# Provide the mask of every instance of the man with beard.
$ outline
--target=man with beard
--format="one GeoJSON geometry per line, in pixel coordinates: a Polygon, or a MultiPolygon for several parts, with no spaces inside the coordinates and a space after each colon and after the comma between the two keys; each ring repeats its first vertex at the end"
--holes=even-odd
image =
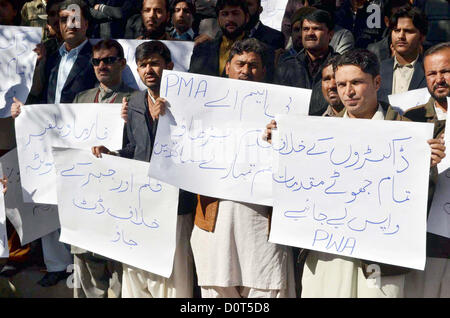
{"type": "Polygon", "coordinates": [[[275,50],[277,49],[284,48],[285,41],[284,36],[281,32],[269,27],[264,25],[260,20],[260,15],[264,9],[261,5],[261,0],[246,0],[248,6],[249,14],[249,21],[247,25],[247,29],[249,33],[249,38],[255,38],[264,43],[270,46],[275,50]]]}
{"type": "Polygon", "coordinates": [[[391,17],[389,25],[391,32],[392,45],[394,52],[394,56],[381,62],[380,74],[382,79],[380,90],[378,92],[378,99],[388,104],[388,95],[401,93],[410,90],[426,87],[426,82],[423,70],[423,60],[421,55],[422,45],[425,39],[428,29],[428,24],[425,16],[418,8],[410,8],[404,7],[396,11],[391,17]]]}
{"type": "MultiPolygon", "coordinates": [[[[198,279],[198,284],[201,288],[202,298],[274,298],[295,297],[292,251],[290,247],[268,242],[271,208],[266,206],[207,197],[199,196],[194,227],[191,238],[191,243],[195,261],[198,279]]],[[[234,43],[225,68],[226,73],[230,79],[262,82],[266,73],[266,55],[265,48],[257,39],[246,39],[234,43]]]]}
{"type": "Polygon", "coordinates": [[[225,67],[232,45],[237,41],[245,38],[245,27],[249,20],[249,15],[247,2],[238,0],[218,0],[216,8],[218,23],[222,32],[219,32],[215,39],[211,41],[205,42],[195,46],[191,58],[189,72],[215,76],[225,76],[225,67]]]}
{"type": "Polygon", "coordinates": [[[196,36],[192,28],[194,17],[195,11],[195,7],[190,0],[175,0],[172,5],[171,13],[172,15],[172,22],[174,29],[170,34],[173,39],[189,41],[194,41],[196,36]]]}
{"type": "Polygon", "coordinates": [[[336,82],[333,67],[333,65],[339,56],[336,55],[330,58],[324,63],[322,71],[322,81],[321,79],[322,87],[322,93],[325,99],[328,103],[328,107],[322,116],[329,117],[334,117],[338,115],[342,110],[344,106],[341,101],[338,94],[336,82]]]}
{"type": "MultiPolygon", "coordinates": [[[[430,122],[435,124],[434,138],[442,137],[445,126],[448,108],[447,98],[450,97],[450,42],[446,42],[437,45],[427,50],[424,55],[424,69],[427,83],[427,87],[431,97],[428,103],[413,108],[404,113],[403,117],[409,120],[421,122],[430,122]]],[[[450,297],[450,239],[445,237],[430,233],[427,233],[427,254],[426,263],[424,271],[414,270],[406,276],[405,287],[405,297],[420,298],[446,298],[450,297]]],[[[435,170],[430,180],[429,201],[428,208],[430,208],[437,179],[437,171],[435,170]]]]}
{"type": "Polygon", "coordinates": [[[169,22],[170,17],[169,4],[169,0],[143,0],[141,14],[134,15],[128,20],[124,37],[127,39],[140,39],[163,40],[170,40],[170,35],[166,32],[166,28],[169,22]]]}
{"type": "MultiPolygon", "coordinates": [[[[170,52],[166,45],[159,41],[148,41],[141,44],[136,48],[135,57],[138,73],[143,84],[148,88],[144,91],[134,92],[128,103],[127,128],[128,145],[117,152],[111,151],[103,146],[93,147],[92,151],[95,156],[100,157],[102,153],[119,156],[142,161],[150,162],[157,129],[159,116],[164,115],[166,101],[159,96],[162,74],[164,69],[172,70],[173,66],[170,52]]],[[[195,194],[180,190],[179,197],[176,236],[176,247],[172,275],[167,278],[124,264],[123,265],[122,298],[189,298],[193,296],[193,263],[189,240],[193,224],[193,213],[197,201],[195,194]]]]}
{"type": "Polygon", "coordinates": [[[304,88],[313,89],[313,93],[311,97],[309,112],[310,115],[322,115],[327,108],[328,104],[323,95],[321,89],[321,80],[323,63],[330,57],[336,54],[329,44],[333,35],[333,31],[334,25],[333,20],[329,13],[323,10],[314,10],[306,15],[300,20],[303,48],[297,55],[286,58],[279,63],[275,73],[275,84],[304,88]]]}

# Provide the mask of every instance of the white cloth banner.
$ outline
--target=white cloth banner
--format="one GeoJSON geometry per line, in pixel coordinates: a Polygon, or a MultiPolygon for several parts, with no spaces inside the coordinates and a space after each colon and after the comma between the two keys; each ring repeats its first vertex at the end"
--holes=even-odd
{"type": "Polygon", "coordinates": [[[278,169],[273,174],[274,194],[274,207],[270,237],[271,242],[305,248],[340,255],[423,270],[425,263],[426,235],[426,221],[430,159],[430,148],[427,142],[433,135],[433,124],[421,123],[333,118],[304,118],[281,116],[277,121],[279,138],[273,148],[278,154],[278,169]]]}
{"type": "Polygon", "coordinates": [[[93,156],[90,151],[64,148],[53,148],[57,177],[58,203],[61,226],[61,241],[165,277],[171,277],[176,241],[176,230],[178,199],[178,189],[147,177],[149,163],[105,155],[100,159],[93,156]]]}
{"type": "Polygon", "coordinates": [[[28,105],[22,108],[21,114],[16,118],[15,127],[23,196],[25,202],[30,202],[48,204],[57,204],[56,191],[56,183],[53,159],[50,146],[57,146],[89,149],[96,145],[103,145],[111,149],[121,149],[122,143],[124,122],[120,116],[121,104],[93,104],[28,105]]]}
{"type": "MultiPolygon", "coordinates": [[[[124,56],[127,61],[127,65],[122,74],[123,82],[132,88],[140,90],[146,90],[147,88],[142,82],[137,71],[135,56],[136,47],[145,42],[149,42],[149,40],[139,40],[117,39],[117,40],[122,46],[124,50],[124,56]]],[[[190,62],[191,57],[194,45],[194,42],[186,41],[161,41],[168,47],[171,53],[171,58],[174,65],[174,70],[186,72],[189,70],[190,62]]],[[[89,41],[93,44],[97,43],[101,39],[92,39],[89,41]]]]}
{"type": "Polygon", "coordinates": [[[27,98],[31,87],[37,56],[33,51],[37,44],[41,42],[42,34],[42,28],[34,27],[30,27],[8,26],[0,25],[0,118],[11,117],[11,105],[14,97],[24,102],[27,98]]]}
{"type": "MultiPolygon", "coordinates": [[[[450,152],[450,129],[446,129],[445,134],[446,156],[438,165],[438,171],[439,173],[435,191],[428,219],[428,232],[445,237],[450,238],[450,152]]],[[[450,105],[450,98],[446,98],[449,105],[450,105]]],[[[447,112],[447,122],[449,116],[447,112]]]]}
{"type": "MultiPolygon", "coordinates": [[[[9,251],[7,234],[6,225],[6,219],[5,206],[3,190],[3,187],[0,183],[0,258],[8,258],[9,256],[9,251]]],[[[0,178],[4,177],[3,176],[1,172],[2,170],[2,166],[0,162],[0,178]]]]}
{"type": "Polygon", "coordinates": [[[60,226],[57,207],[56,205],[47,205],[31,203],[24,203],[22,193],[17,153],[15,148],[0,158],[0,162],[2,167],[0,173],[8,177],[8,191],[5,196],[6,215],[16,230],[22,245],[26,244],[42,237],[58,229],[60,226]]]}
{"type": "Polygon", "coordinates": [[[262,140],[265,127],[276,114],[308,114],[311,90],[261,83],[170,71],[164,71],[160,93],[170,104],[169,110],[159,120],[156,138],[151,159],[149,176],[194,193],[225,199],[267,205],[272,205],[271,169],[272,165],[270,144],[262,140]]]}
{"type": "Polygon", "coordinates": [[[401,93],[396,94],[388,95],[389,103],[393,109],[394,109],[402,115],[411,108],[421,105],[426,104],[429,100],[431,96],[427,88],[422,88],[420,89],[416,89],[401,93]]]}
{"type": "Polygon", "coordinates": [[[263,11],[260,16],[261,22],[266,25],[279,31],[281,31],[282,21],[285,11],[288,0],[261,0],[261,4],[263,11]]]}

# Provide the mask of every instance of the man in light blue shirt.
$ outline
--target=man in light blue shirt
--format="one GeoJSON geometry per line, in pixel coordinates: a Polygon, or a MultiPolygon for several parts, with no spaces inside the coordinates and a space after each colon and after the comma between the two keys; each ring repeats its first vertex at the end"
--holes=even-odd
{"type": "MultiPolygon", "coordinates": [[[[58,13],[59,17],[59,24],[62,38],[64,42],[56,53],[48,57],[45,69],[45,78],[49,80],[45,85],[41,103],[55,104],[62,103],[72,103],[76,95],[80,92],[94,87],[97,82],[94,71],[90,63],[92,56],[92,47],[87,38],[86,34],[88,27],[89,13],[89,9],[83,0],[66,0],[60,4],[58,13]]],[[[60,230],[58,230],[42,237],[42,243],[44,259],[47,269],[47,274],[37,283],[45,287],[56,285],[59,281],[64,279],[71,273],[67,271],[69,265],[74,264],[70,252],[70,247],[59,241],[60,230]]]]}
{"type": "Polygon", "coordinates": [[[189,0],[177,0],[173,2],[171,9],[172,18],[172,23],[174,27],[173,31],[169,34],[174,39],[186,41],[194,41],[195,37],[195,34],[192,28],[193,20],[194,20],[195,8],[194,4],[189,0]]]}

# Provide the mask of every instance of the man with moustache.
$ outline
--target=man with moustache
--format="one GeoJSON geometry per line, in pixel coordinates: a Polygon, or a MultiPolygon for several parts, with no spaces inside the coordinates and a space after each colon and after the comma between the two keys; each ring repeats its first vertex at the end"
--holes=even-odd
{"type": "Polygon", "coordinates": [[[280,62],[275,72],[275,84],[304,88],[313,89],[309,111],[309,115],[322,115],[327,108],[328,104],[321,91],[321,72],[324,62],[330,57],[336,54],[329,44],[333,36],[333,31],[334,25],[333,20],[329,13],[323,10],[314,10],[301,18],[301,25],[303,49],[295,56],[288,57],[280,62]]]}
{"type": "Polygon", "coordinates": [[[344,106],[341,101],[338,94],[336,82],[333,67],[333,63],[335,63],[339,56],[334,56],[327,59],[324,64],[322,71],[322,78],[321,82],[322,84],[321,88],[323,96],[328,103],[328,107],[322,116],[327,117],[334,117],[338,115],[342,110],[344,106]]]}
{"type": "Polygon", "coordinates": [[[142,6],[141,13],[131,17],[127,23],[124,38],[129,39],[162,40],[169,40],[171,39],[169,35],[166,31],[170,17],[170,13],[169,0],[142,0],[142,6]]]}
{"type": "MultiPolygon", "coordinates": [[[[268,242],[271,208],[266,206],[220,199],[203,196],[199,196],[194,227],[191,238],[191,243],[195,261],[198,279],[198,284],[201,288],[202,298],[276,298],[295,297],[295,288],[293,268],[292,251],[290,247],[268,242]]],[[[229,78],[239,80],[262,82],[266,74],[266,53],[265,48],[257,39],[246,39],[234,43],[224,70],[229,78]]]]}
{"type": "MultiPolygon", "coordinates": [[[[448,109],[448,103],[447,98],[450,97],[450,42],[445,42],[436,45],[427,50],[424,55],[424,70],[427,83],[427,87],[431,97],[428,103],[413,108],[404,113],[403,119],[408,120],[422,122],[430,122],[435,124],[434,138],[442,138],[444,133],[448,109]]],[[[427,233],[427,254],[426,263],[424,271],[414,270],[409,273],[406,277],[405,286],[405,297],[412,298],[446,298],[450,297],[450,239],[445,237],[430,233],[427,233]]],[[[430,208],[437,180],[437,172],[435,168],[430,179],[429,198],[428,208],[430,208]]]]}
{"type": "MultiPolygon", "coordinates": [[[[173,66],[170,52],[166,45],[159,41],[151,41],[140,44],[136,49],[135,56],[138,73],[147,90],[135,92],[124,106],[128,110],[127,119],[127,135],[129,142],[125,147],[117,152],[111,151],[103,146],[92,147],[92,151],[95,156],[100,157],[102,153],[119,156],[142,161],[150,162],[157,129],[159,116],[164,115],[166,101],[159,96],[162,74],[164,69],[172,70],[173,66]]],[[[123,264],[122,293],[122,298],[189,298],[193,296],[193,263],[189,240],[193,224],[192,213],[197,202],[194,194],[181,190],[179,196],[176,241],[176,247],[172,274],[169,279],[128,265],[123,264]]]]}
{"type": "Polygon", "coordinates": [[[216,5],[217,19],[221,30],[214,40],[195,45],[191,58],[189,72],[215,76],[225,76],[225,66],[233,43],[244,38],[246,25],[249,19],[248,7],[246,1],[234,0],[218,0],[216,5]]]}
{"type": "Polygon", "coordinates": [[[391,39],[394,52],[394,56],[381,62],[380,74],[382,79],[380,89],[378,92],[378,99],[388,104],[388,95],[401,93],[410,90],[426,87],[426,82],[423,70],[423,59],[421,55],[422,45],[425,39],[428,29],[428,24],[425,16],[418,8],[404,7],[396,11],[391,17],[389,25],[391,32],[391,39]]]}

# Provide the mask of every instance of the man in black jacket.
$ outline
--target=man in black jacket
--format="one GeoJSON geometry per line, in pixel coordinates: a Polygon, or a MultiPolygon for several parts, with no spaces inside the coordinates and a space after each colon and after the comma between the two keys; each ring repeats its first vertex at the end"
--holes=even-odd
{"type": "MultiPolygon", "coordinates": [[[[216,38],[211,41],[202,43],[194,47],[190,65],[189,72],[215,76],[226,76],[225,71],[225,66],[232,46],[235,42],[249,37],[249,34],[246,32],[247,24],[250,18],[247,2],[238,0],[218,0],[216,8],[218,21],[221,31],[217,34],[216,38]]],[[[264,41],[264,39],[252,36],[260,41],[266,46],[267,50],[266,81],[271,82],[273,78],[274,70],[274,61],[275,57],[274,48],[264,41]]]]}
{"type": "Polygon", "coordinates": [[[391,31],[392,44],[394,52],[394,56],[381,62],[381,67],[380,74],[382,79],[380,88],[378,92],[378,99],[388,104],[388,95],[402,93],[411,90],[426,87],[426,81],[423,69],[423,59],[420,53],[422,49],[422,45],[428,30],[428,24],[425,16],[418,8],[410,8],[404,7],[395,12],[391,17],[389,27],[391,31]]]}
{"type": "Polygon", "coordinates": [[[249,21],[247,25],[247,29],[249,33],[249,38],[255,38],[264,43],[270,46],[275,50],[277,49],[284,48],[284,43],[285,41],[284,36],[281,32],[267,26],[263,24],[260,20],[260,15],[264,8],[261,5],[261,0],[246,0],[248,6],[249,12],[249,21]]]}
{"type": "Polygon", "coordinates": [[[222,31],[211,41],[205,42],[195,46],[192,55],[190,65],[189,72],[215,76],[225,76],[225,65],[233,43],[245,37],[245,28],[249,18],[248,6],[245,2],[237,0],[218,0],[216,8],[218,19],[218,23],[222,31]]]}
{"type": "Polygon", "coordinates": [[[302,30],[302,41],[304,49],[295,56],[290,57],[280,62],[276,70],[274,82],[281,85],[312,89],[313,91],[311,98],[309,113],[311,115],[322,115],[327,108],[328,104],[323,95],[321,89],[321,80],[323,64],[330,56],[337,55],[329,45],[333,34],[333,29],[334,25],[331,17],[328,12],[321,10],[316,10],[303,17],[301,24],[302,30]]]}

